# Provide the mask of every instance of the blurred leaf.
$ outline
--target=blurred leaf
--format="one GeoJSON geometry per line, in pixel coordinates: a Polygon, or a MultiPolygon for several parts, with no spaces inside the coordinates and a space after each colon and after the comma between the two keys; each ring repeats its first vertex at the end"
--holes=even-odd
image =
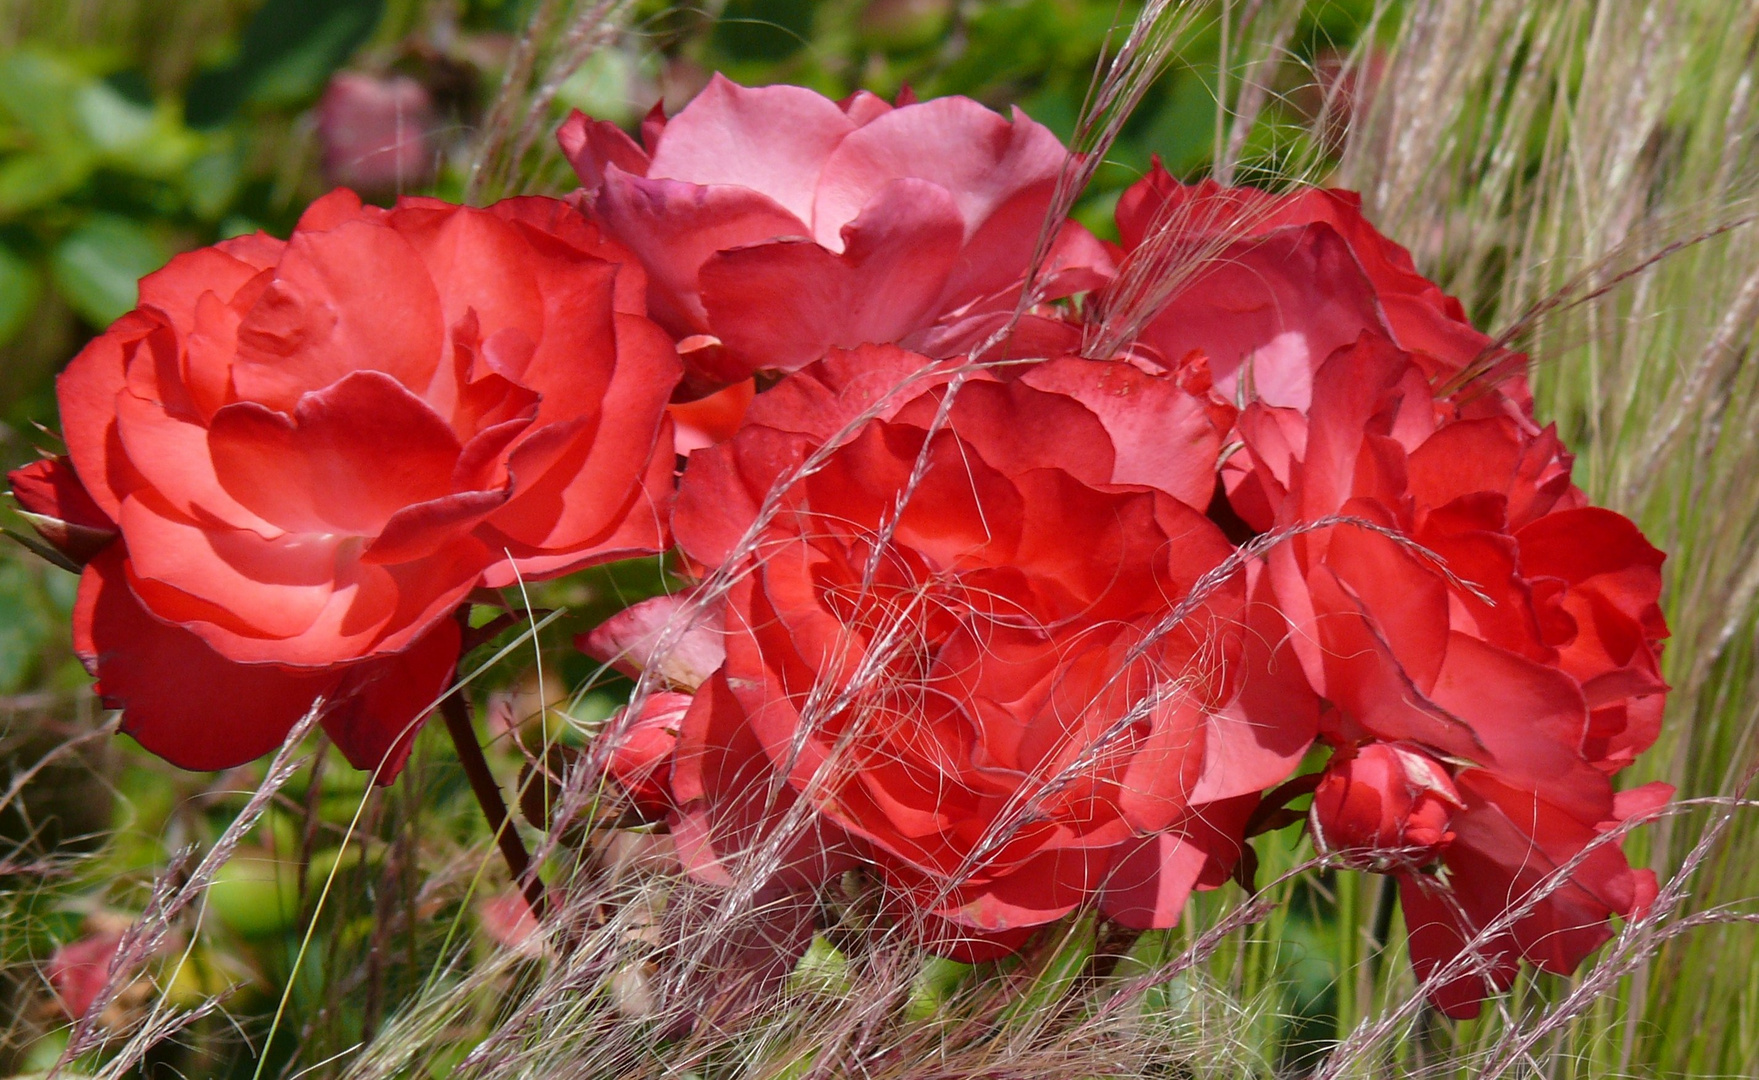
{"type": "Polygon", "coordinates": [[[269,106],[299,105],[316,96],[336,69],[370,36],[384,14],[384,0],[267,0],[256,12],[241,39],[236,59],[224,68],[204,72],[190,85],[186,114],[191,125],[206,127],[222,122],[247,103],[269,106]]]}
{"type": "Polygon", "coordinates": [[[776,61],[787,58],[805,46],[811,31],[815,5],[804,0],[728,0],[711,34],[716,49],[744,60],[776,61]]]}
{"type": "Polygon", "coordinates": [[[164,265],[170,256],[155,238],[133,220],[110,214],[96,214],[62,240],[51,256],[55,286],[77,312],[94,326],[105,326],[132,308],[138,300],[138,279],[164,265]]]}
{"type": "Polygon", "coordinates": [[[56,155],[28,153],[14,156],[0,164],[0,215],[9,216],[51,203],[83,184],[90,173],[92,161],[89,157],[70,153],[56,155]]]}
{"type": "Polygon", "coordinates": [[[31,264],[0,245],[0,346],[14,338],[36,305],[40,295],[40,283],[37,273],[31,264]]]}
{"type": "Polygon", "coordinates": [[[71,142],[79,138],[73,110],[74,90],[86,77],[66,61],[52,55],[32,50],[22,50],[0,57],[0,111],[11,121],[52,146],[71,142]]]}
{"type": "Polygon", "coordinates": [[[153,107],[131,100],[102,80],[88,80],[76,90],[74,97],[75,110],[86,133],[97,147],[108,152],[126,149],[142,141],[150,135],[154,126],[153,107]]]}
{"type": "Polygon", "coordinates": [[[7,558],[0,566],[0,693],[13,693],[22,688],[33,671],[51,629],[50,621],[31,572],[12,558],[7,558]]]}
{"type": "Polygon", "coordinates": [[[635,73],[635,61],[625,52],[613,49],[600,49],[592,54],[558,89],[557,100],[563,105],[579,109],[592,117],[620,124],[631,124],[639,118],[641,110],[640,104],[629,99],[635,73]]]}
{"type": "Polygon", "coordinates": [[[257,232],[269,232],[268,227],[252,218],[239,214],[230,214],[219,223],[217,231],[219,239],[228,239],[257,232]]]}
{"type": "Polygon", "coordinates": [[[937,43],[945,33],[954,5],[950,0],[872,0],[862,12],[857,23],[861,43],[869,47],[889,52],[905,52],[937,43]]]}
{"type": "MultiPolygon", "coordinates": [[[[201,218],[211,220],[220,218],[235,202],[244,180],[243,164],[236,149],[228,147],[210,150],[193,159],[183,173],[183,180],[192,210],[201,218]]],[[[254,227],[242,231],[254,231],[254,227]]]]}
{"type": "Polygon", "coordinates": [[[202,140],[182,124],[179,107],[170,101],[155,105],[132,99],[104,80],[90,80],[76,91],[77,111],[91,143],[104,154],[108,164],[122,172],[138,176],[172,178],[184,173],[201,148],[202,140]]]}
{"type": "Polygon", "coordinates": [[[0,162],[0,215],[8,216],[52,202],[84,183],[91,170],[93,150],[73,111],[74,94],[86,77],[71,65],[57,57],[25,49],[0,58],[0,116],[23,137],[13,140],[23,151],[0,162]]]}
{"type": "Polygon", "coordinates": [[[248,939],[267,936],[289,929],[297,919],[297,874],[264,852],[242,849],[231,860],[220,867],[207,891],[208,907],[231,929],[248,939]]]}
{"type": "Polygon", "coordinates": [[[1212,66],[1200,71],[1186,70],[1176,73],[1170,94],[1153,114],[1139,138],[1132,140],[1134,153],[1114,151],[1113,157],[1127,156],[1127,165],[1137,170],[1146,170],[1148,153],[1158,155],[1166,169],[1177,178],[1189,178],[1208,165],[1214,144],[1213,135],[1216,114],[1215,95],[1215,70],[1212,66]]]}

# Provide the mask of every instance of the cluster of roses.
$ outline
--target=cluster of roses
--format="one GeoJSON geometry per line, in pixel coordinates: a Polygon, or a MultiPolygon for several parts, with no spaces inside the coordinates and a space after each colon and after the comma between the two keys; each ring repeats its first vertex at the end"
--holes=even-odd
{"type": "Polygon", "coordinates": [[[1071,156],[1045,127],[956,98],[891,105],[864,93],[837,103],[795,87],[742,88],[718,79],[677,116],[650,115],[640,139],[576,114],[560,138],[585,186],[566,201],[523,197],[480,210],[413,198],[381,211],[340,190],[314,204],[285,243],[258,234],[182,256],[142,282],[139,306],[81,352],[58,384],[68,454],[14,473],[13,492],[47,539],[83,565],[75,645],[135,739],[186,768],[228,767],[268,751],[320,697],[326,730],[354,764],[394,778],[418,722],[452,682],[471,594],[674,546],[703,587],[629,608],[583,644],[662,685],[608,731],[607,765],[641,811],[668,823],[689,874],[726,881],[739,854],[768,846],[769,888],[807,893],[849,868],[868,867],[941,950],[967,958],[1018,948],[1034,931],[1085,905],[1130,928],[1172,926],[1191,891],[1223,884],[1292,794],[1311,792],[1314,841],[1396,877],[1419,974],[1453,960],[1481,927],[1507,925],[1432,996],[1457,1016],[1513,977],[1519,959],[1566,973],[1656,893],[1606,832],[1668,797],[1660,785],[1615,794],[1611,778],[1656,738],[1665,688],[1658,675],[1660,555],[1623,516],[1586,505],[1556,435],[1534,423],[1517,365],[1364,219],[1348,193],[1183,187],[1157,168],[1119,201],[1120,247],[1044,220],[1071,156]],[[1331,750],[1322,772],[1292,780],[1317,741],[1331,750]]]}

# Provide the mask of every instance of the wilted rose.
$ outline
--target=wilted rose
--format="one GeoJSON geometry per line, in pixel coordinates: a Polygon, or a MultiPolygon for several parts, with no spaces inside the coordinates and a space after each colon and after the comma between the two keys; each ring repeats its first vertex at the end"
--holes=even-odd
{"type": "MultiPolygon", "coordinates": [[[[44,973],[62,1009],[68,1017],[77,1020],[84,1016],[112,980],[111,967],[123,942],[122,933],[102,929],[57,947],[47,960],[44,973]]],[[[116,973],[115,979],[119,988],[133,981],[136,972],[124,970],[116,973]]]]}
{"type": "MultiPolygon", "coordinates": [[[[612,124],[576,113],[562,128],[559,139],[584,184],[582,203],[612,237],[634,251],[649,271],[652,316],[679,339],[692,382],[705,390],[742,379],[761,369],[794,370],[836,347],[897,342],[932,356],[969,351],[1011,317],[1057,181],[1070,156],[1052,132],[1016,111],[1010,121],[963,97],[892,106],[865,91],[839,103],[797,86],[742,87],[718,76],[670,121],[657,111],[642,125],[643,147],[612,124]]],[[[1068,222],[1055,237],[1039,299],[1050,299],[1100,285],[1111,257],[1082,227],[1068,222]]]]}
{"type": "Polygon", "coordinates": [[[641,314],[642,274],[575,212],[553,199],[517,199],[480,211],[418,198],[381,211],[340,190],[312,205],[287,243],[257,234],[182,256],[142,282],[140,304],[79,354],[57,384],[69,456],[13,474],[14,493],[65,549],[88,558],[75,612],[74,643],[128,732],[156,753],[186,768],[228,768],[270,750],[320,694],[334,701],[323,723],[354,765],[394,777],[416,720],[450,683],[461,640],[453,612],[471,591],[664,547],[673,464],[665,403],[680,374],[671,342],[641,314]]]}
{"type": "Polygon", "coordinates": [[[663,819],[672,808],[668,773],[684,717],[693,701],[691,695],[672,692],[658,692],[647,695],[633,718],[619,715],[607,723],[607,731],[615,741],[607,757],[606,771],[626,793],[633,808],[645,818],[663,819]]]}

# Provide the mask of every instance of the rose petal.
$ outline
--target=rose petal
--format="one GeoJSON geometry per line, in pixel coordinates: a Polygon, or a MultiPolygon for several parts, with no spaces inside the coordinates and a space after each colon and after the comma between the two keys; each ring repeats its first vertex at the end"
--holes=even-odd
{"type": "Polygon", "coordinates": [[[236,663],[221,656],[189,630],[154,619],[127,586],[123,550],[117,544],[100,555],[85,569],[74,613],[74,648],[98,680],[96,690],[109,707],[123,709],[123,729],[150,751],[184,769],[217,770],[244,764],[276,748],[317,697],[333,688],[339,675],[331,671],[236,663]]]}
{"type": "Polygon", "coordinates": [[[686,181],[695,185],[736,187],[763,194],[800,221],[811,221],[814,193],[827,158],[857,126],[833,102],[812,91],[787,84],[746,89],[716,74],[699,94],[667,124],[646,173],[650,178],[686,181]]]}
{"type": "Polygon", "coordinates": [[[920,180],[900,179],[885,185],[844,228],[835,252],[806,239],[759,244],[720,252],[703,263],[699,277],[703,305],[715,334],[753,369],[792,370],[821,357],[828,348],[897,340],[930,318],[959,253],[963,230],[954,200],[942,189],[920,180]]]}

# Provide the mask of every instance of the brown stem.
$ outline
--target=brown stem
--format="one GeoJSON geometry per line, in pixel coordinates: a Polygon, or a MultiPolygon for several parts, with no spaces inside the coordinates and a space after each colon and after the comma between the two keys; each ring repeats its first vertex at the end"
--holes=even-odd
{"type": "Polygon", "coordinates": [[[460,690],[446,697],[439,707],[473,792],[495,836],[496,841],[514,882],[519,885],[534,916],[541,919],[545,911],[545,891],[541,880],[530,864],[530,858],[516,828],[510,820],[505,802],[478,743],[468,706],[460,690]]]}

